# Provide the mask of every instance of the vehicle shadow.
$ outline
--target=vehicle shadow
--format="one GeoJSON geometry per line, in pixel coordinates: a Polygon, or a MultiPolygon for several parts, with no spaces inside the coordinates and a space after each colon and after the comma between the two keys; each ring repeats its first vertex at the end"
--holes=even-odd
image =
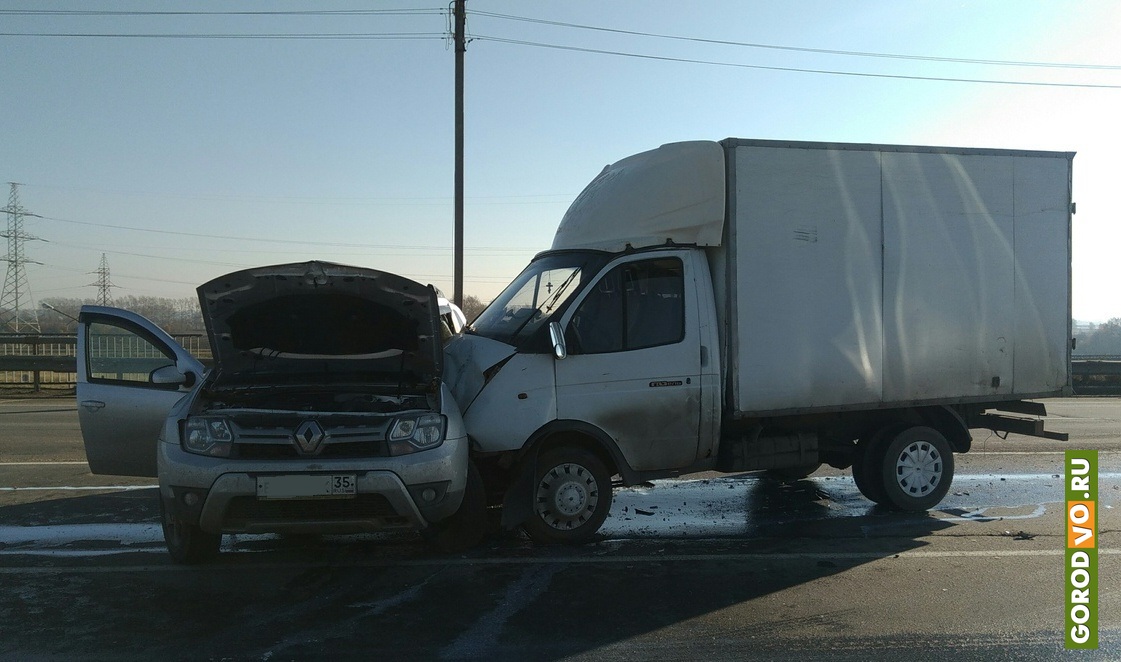
{"type": "MultiPolygon", "coordinates": [[[[91,573],[60,566],[55,573],[7,576],[20,584],[13,625],[20,634],[0,646],[0,652],[71,655],[93,650],[121,650],[138,657],[167,656],[298,659],[561,659],[586,656],[611,658],[612,648],[644,641],[655,647],[660,629],[688,624],[699,642],[733,633],[738,641],[752,641],[754,658],[790,656],[789,640],[770,636],[775,632],[839,622],[859,605],[821,611],[810,621],[791,610],[806,586],[840,577],[857,567],[926,546],[925,536],[954,525],[927,514],[897,514],[858,500],[849,482],[814,480],[781,483],[753,476],[709,481],[709,499],[690,511],[691,496],[681,498],[681,516],[653,498],[676,499],[684,493],[669,484],[636,494],[621,490],[617,502],[638,525],[582,546],[537,546],[519,532],[497,533],[468,554],[442,555],[413,532],[358,536],[225,536],[224,553],[215,564],[197,569],[172,565],[160,546],[149,543],[142,561],[115,560],[113,569],[91,573]],[[97,596],[98,610],[44,610],[45,604],[84,603],[97,596]],[[36,627],[21,628],[18,621],[38,612],[36,627]],[[648,526],[658,516],[665,527],[648,526]]],[[[149,525],[158,521],[155,489],[58,499],[0,507],[0,525],[61,527],[94,523],[149,525]]],[[[670,650],[651,657],[675,657],[670,650]]]]}

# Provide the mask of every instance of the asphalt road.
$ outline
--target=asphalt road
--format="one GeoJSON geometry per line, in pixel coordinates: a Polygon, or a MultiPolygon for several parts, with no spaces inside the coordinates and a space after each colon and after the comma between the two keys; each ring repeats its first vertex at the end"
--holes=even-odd
{"type": "Polygon", "coordinates": [[[1068,444],[1012,436],[1007,441],[977,431],[973,452],[958,457],[955,484],[936,512],[904,516],[875,507],[860,496],[847,472],[823,470],[809,479],[785,485],[759,477],[705,475],[619,491],[600,540],[577,548],[537,547],[516,533],[497,534],[467,555],[440,555],[413,534],[307,538],[225,536],[220,562],[203,568],[174,567],[163,550],[152,480],[91,476],[84,463],[73,400],[0,401],[0,660],[51,659],[595,659],[946,659],[1121,659],[1121,559],[1117,512],[1121,504],[1121,398],[1079,398],[1049,402],[1049,428],[1072,433],[1068,444]],[[1100,449],[1100,649],[1087,654],[1063,651],[1063,449],[1067,447],[1100,449]]]}

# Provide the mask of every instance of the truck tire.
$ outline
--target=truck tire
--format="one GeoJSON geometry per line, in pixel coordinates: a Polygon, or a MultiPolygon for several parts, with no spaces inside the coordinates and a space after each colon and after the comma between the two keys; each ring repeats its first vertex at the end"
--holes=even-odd
{"type": "Polygon", "coordinates": [[[192,565],[214,560],[219,552],[221,535],[204,532],[199,526],[187,522],[177,517],[161,495],[160,500],[161,524],[167,549],[174,562],[181,564],[192,565]]]}
{"type": "Polygon", "coordinates": [[[807,465],[766,470],[766,475],[770,478],[777,481],[784,482],[794,481],[806,478],[822,467],[820,462],[807,465]]]}
{"type": "Polygon", "coordinates": [[[456,513],[446,519],[433,523],[421,532],[424,537],[444,553],[459,553],[475,547],[485,538],[489,528],[486,495],[482,477],[474,463],[469,461],[467,481],[462,503],[456,513]]]}
{"type": "Polygon", "coordinates": [[[609,513],[612,499],[612,487],[608,470],[597,456],[583,448],[559,447],[544,451],[527,470],[535,472],[533,483],[531,515],[522,526],[534,541],[547,544],[556,543],[579,544],[587,541],[597,532],[609,513]]]}
{"type": "Polygon", "coordinates": [[[862,495],[877,504],[884,504],[887,500],[881,476],[882,457],[884,440],[893,431],[889,428],[884,428],[871,435],[858,441],[854,454],[852,465],[852,472],[855,483],[862,495]]]}
{"type": "Polygon", "coordinates": [[[938,504],[948,491],[953,477],[954,463],[952,450],[944,436],[932,427],[916,426],[905,429],[890,437],[882,446],[880,475],[886,499],[885,504],[902,511],[926,511],[938,504]]]}

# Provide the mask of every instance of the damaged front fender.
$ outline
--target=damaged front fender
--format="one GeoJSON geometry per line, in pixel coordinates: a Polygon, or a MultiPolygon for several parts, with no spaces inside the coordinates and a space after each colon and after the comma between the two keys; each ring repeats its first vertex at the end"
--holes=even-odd
{"type": "Polygon", "coordinates": [[[516,351],[514,347],[498,341],[472,334],[462,334],[449,341],[444,348],[444,380],[462,411],[465,414],[488,380],[488,371],[513,355],[516,351]]]}

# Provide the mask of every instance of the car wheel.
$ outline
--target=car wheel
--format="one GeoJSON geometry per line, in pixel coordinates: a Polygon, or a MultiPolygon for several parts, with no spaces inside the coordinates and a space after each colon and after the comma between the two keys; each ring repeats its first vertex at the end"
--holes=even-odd
{"type": "Polygon", "coordinates": [[[952,450],[945,438],[940,432],[930,427],[919,426],[906,429],[896,434],[883,446],[881,474],[886,500],[886,504],[903,511],[925,511],[937,505],[948,491],[953,478],[954,462],[952,450]]]}
{"type": "Polygon", "coordinates": [[[770,478],[782,482],[786,482],[798,480],[806,478],[815,472],[821,467],[821,463],[814,463],[807,465],[766,470],[766,475],[770,478]]]}
{"type": "Polygon", "coordinates": [[[199,526],[187,522],[177,517],[161,495],[160,499],[161,521],[165,542],[169,553],[174,561],[181,564],[199,564],[214,559],[218,554],[222,535],[204,532],[199,526]]]}
{"type": "Polygon", "coordinates": [[[609,513],[612,499],[612,489],[609,472],[601,460],[591,452],[577,448],[560,447],[544,451],[528,469],[535,472],[532,493],[532,513],[523,527],[536,542],[574,544],[586,542],[597,532],[609,513]]]}
{"type": "Polygon", "coordinates": [[[474,463],[469,461],[467,481],[462,503],[456,513],[444,520],[432,523],[421,534],[439,549],[447,553],[458,553],[469,549],[479,544],[486,536],[489,526],[486,495],[482,477],[474,463]]]}

